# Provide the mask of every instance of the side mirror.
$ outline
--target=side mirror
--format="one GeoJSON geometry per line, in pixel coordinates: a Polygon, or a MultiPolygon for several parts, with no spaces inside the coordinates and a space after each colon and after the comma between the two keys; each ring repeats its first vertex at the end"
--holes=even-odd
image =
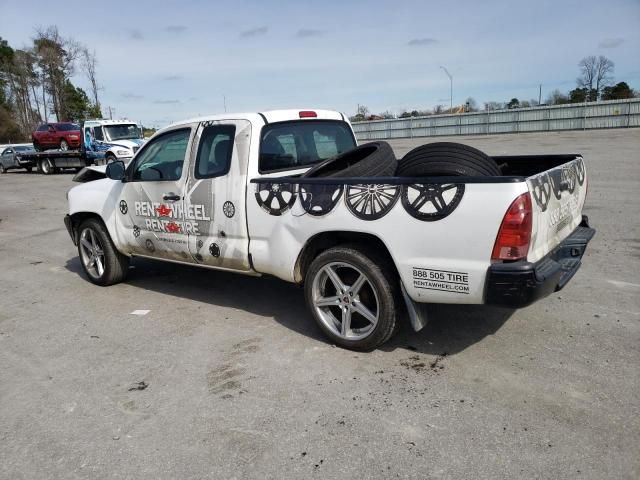
{"type": "Polygon", "coordinates": [[[108,164],[107,165],[106,170],[106,174],[107,178],[114,180],[123,180],[125,177],[125,166],[123,161],[117,160],[108,164]]]}

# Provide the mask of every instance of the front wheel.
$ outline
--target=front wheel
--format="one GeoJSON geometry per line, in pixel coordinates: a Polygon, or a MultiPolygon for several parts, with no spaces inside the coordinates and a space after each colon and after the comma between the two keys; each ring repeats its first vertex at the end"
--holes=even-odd
{"type": "Polygon", "coordinates": [[[6,169],[2,163],[0,163],[0,174],[4,174],[6,173],[6,169]]]}
{"type": "Polygon", "coordinates": [[[107,286],[123,281],[127,274],[129,263],[129,258],[117,251],[104,225],[98,219],[92,218],[82,223],[78,231],[78,250],[83,269],[91,282],[101,286],[107,286]]]}
{"type": "Polygon", "coordinates": [[[329,338],[339,346],[349,349],[361,351],[373,350],[387,341],[394,333],[396,324],[398,289],[397,273],[385,258],[372,251],[350,246],[333,247],[319,255],[311,264],[305,278],[305,295],[308,306],[318,325],[329,338]]]}
{"type": "Polygon", "coordinates": [[[118,159],[111,153],[107,153],[105,157],[105,164],[111,163],[116,161],[118,159]]]}

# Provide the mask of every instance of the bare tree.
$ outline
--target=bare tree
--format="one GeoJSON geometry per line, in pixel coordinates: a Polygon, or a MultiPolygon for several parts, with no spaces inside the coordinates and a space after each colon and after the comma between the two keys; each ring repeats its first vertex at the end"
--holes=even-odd
{"type": "Polygon", "coordinates": [[[91,53],[86,47],[82,49],[81,55],[82,63],[82,68],[86,76],[90,83],[91,93],[94,105],[100,110],[100,104],[98,96],[98,92],[100,88],[97,82],[96,74],[97,60],[95,50],[91,53]]]}
{"type": "Polygon", "coordinates": [[[597,100],[600,96],[602,88],[610,84],[612,80],[612,76],[614,69],[614,62],[602,55],[597,57],[592,55],[584,58],[580,61],[578,65],[580,69],[580,75],[577,79],[577,83],[579,87],[586,88],[588,93],[587,98],[591,100],[597,100]]]}

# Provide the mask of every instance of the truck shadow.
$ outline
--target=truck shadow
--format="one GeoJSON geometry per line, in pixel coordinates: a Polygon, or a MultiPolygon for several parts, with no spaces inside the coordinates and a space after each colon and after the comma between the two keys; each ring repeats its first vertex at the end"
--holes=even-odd
{"type": "MultiPolygon", "coordinates": [[[[270,317],[285,327],[299,334],[324,343],[329,343],[306,308],[303,288],[272,277],[258,278],[182,265],[137,258],[132,263],[125,285],[153,292],[211,305],[241,310],[264,317],[270,317]]],[[[430,305],[429,310],[429,323],[421,332],[414,332],[403,310],[399,331],[388,343],[379,348],[383,351],[402,349],[435,355],[454,355],[497,331],[514,311],[478,305],[430,305]]],[[[67,260],[66,269],[84,277],[78,257],[67,260]]],[[[233,312],[223,314],[229,318],[233,319],[233,312]]],[[[210,320],[217,319],[212,314],[210,320]]]]}

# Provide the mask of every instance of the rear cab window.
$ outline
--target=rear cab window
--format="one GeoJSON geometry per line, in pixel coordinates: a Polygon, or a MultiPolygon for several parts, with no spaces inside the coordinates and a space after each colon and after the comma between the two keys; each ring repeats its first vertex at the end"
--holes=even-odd
{"type": "Polygon", "coordinates": [[[259,172],[264,173],[295,169],[306,168],[333,156],[346,152],[356,146],[355,139],[347,123],[342,121],[328,120],[303,120],[268,124],[262,128],[260,141],[259,172]]]}

